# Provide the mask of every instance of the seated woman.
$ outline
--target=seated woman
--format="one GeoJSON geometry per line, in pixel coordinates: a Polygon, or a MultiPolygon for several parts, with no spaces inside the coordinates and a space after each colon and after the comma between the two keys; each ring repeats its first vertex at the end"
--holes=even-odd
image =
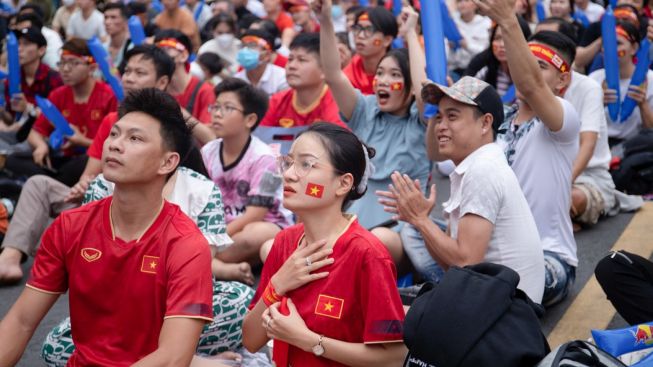
{"type": "MultiPolygon", "coordinates": [[[[164,195],[167,200],[179,206],[183,212],[195,221],[211,247],[212,253],[218,252],[230,246],[233,242],[227,234],[221,191],[209,179],[186,167],[180,167],[168,181],[164,189],[164,195]]],[[[197,349],[198,355],[211,356],[236,349],[241,345],[242,335],[241,326],[244,314],[253,296],[253,290],[242,283],[213,280],[213,309],[214,321],[204,327],[197,349]]],[[[42,356],[48,366],[64,367],[75,348],[71,333],[70,317],[67,317],[46,336],[42,351],[42,356]]],[[[113,192],[113,184],[100,175],[89,185],[84,200],[84,204],[110,196],[113,192]]]]}
{"type": "Polygon", "coordinates": [[[390,256],[378,239],[360,225],[356,217],[342,212],[348,202],[361,198],[368,189],[368,179],[371,168],[369,159],[374,156],[374,150],[365,146],[357,137],[345,128],[329,123],[317,123],[312,125],[296,139],[288,155],[278,158],[284,184],[284,205],[300,218],[303,223],[285,229],[278,234],[263,268],[260,285],[243,324],[243,345],[250,351],[257,351],[270,339],[275,339],[273,352],[277,366],[400,366],[407,352],[402,341],[403,309],[396,286],[396,272],[390,256]]]}
{"type": "MultiPolygon", "coordinates": [[[[463,76],[473,76],[486,82],[494,87],[501,96],[504,96],[512,84],[512,80],[509,73],[507,61],[501,30],[496,25],[491,28],[490,39],[490,44],[488,48],[475,56],[470,62],[463,76]]],[[[523,18],[518,17],[519,24],[526,39],[530,37],[531,31],[527,22],[523,18]]]]}
{"type": "Polygon", "coordinates": [[[619,93],[621,104],[627,95],[635,100],[637,105],[630,116],[623,121],[613,121],[608,112],[607,104],[617,101],[617,91],[607,88],[605,81],[605,69],[598,69],[588,76],[604,86],[604,100],[606,115],[606,119],[608,123],[608,135],[610,147],[622,141],[633,137],[643,128],[653,128],[653,71],[649,70],[645,82],[640,86],[630,86],[630,81],[635,69],[633,58],[636,54],[641,40],[640,35],[636,27],[627,22],[617,21],[617,49],[619,64],[620,91],[619,93]]]}
{"type": "MultiPolygon", "coordinates": [[[[405,49],[395,49],[388,52],[379,61],[373,81],[373,95],[364,95],[354,87],[340,67],[339,54],[332,51],[337,49],[337,40],[331,18],[330,7],[331,1],[323,1],[323,9],[313,8],[321,23],[320,38],[320,56],[326,82],[331,89],[340,110],[342,119],[349,127],[364,143],[375,147],[377,154],[372,163],[376,169],[371,173],[368,192],[358,201],[352,204],[347,210],[358,215],[361,224],[367,228],[374,228],[373,233],[379,237],[389,249],[396,263],[402,260],[402,250],[399,236],[394,232],[385,228],[376,228],[391,219],[391,214],[384,212],[374,193],[377,190],[386,190],[391,181],[390,176],[394,170],[409,170],[411,175],[423,182],[427,182],[431,166],[427,157],[424,135],[427,127],[420,117],[424,108],[419,97],[416,102],[415,96],[420,96],[421,84],[414,82],[416,76],[421,81],[426,79],[424,57],[416,31],[416,20],[410,25],[403,25],[400,32],[408,43],[411,54],[410,66],[408,54],[405,49]],[[413,67],[419,58],[421,66],[413,67]],[[418,75],[411,78],[411,70],[418,75]],[[412,51],[417,52],[414,61],[412,51]]],[[[379,31],[366,33],[366,42],[388,46],[392,40],[379,31]]],[[[359,26],[365,13],[358,16],[359,26]]]]}

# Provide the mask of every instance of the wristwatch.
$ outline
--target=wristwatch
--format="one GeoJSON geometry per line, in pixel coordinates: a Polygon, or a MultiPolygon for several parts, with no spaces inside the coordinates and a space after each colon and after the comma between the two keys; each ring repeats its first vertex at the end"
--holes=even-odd
{"type": "Polygon", "coordinates": [[[318,344],[312,347],[312,352],[313,350],[314,355],[319,357],[323,355],[325,351],[323,346],[322,343],[324,336],[325,335],[319,335],[318,344]]]}

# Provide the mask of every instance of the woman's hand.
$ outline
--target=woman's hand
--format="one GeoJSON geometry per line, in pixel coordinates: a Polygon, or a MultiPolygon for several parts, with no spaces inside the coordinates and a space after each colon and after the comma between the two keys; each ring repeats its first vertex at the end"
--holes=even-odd
{"type": "Polygon", "coordinates": [[[636,102],[638,106],[640,106],[645,103],[646,103],[647,91],[647,82],[645,81],[642,85],[638,86],[629,86],[627,93],[627,95],[631,98],[636,102]]]}
{"type": "Polygon", "coordinates": [[[399,17],[399,35],[405,38],[409,31],[416,31],[417,27],[417,23],[419,18],[419,14],[410,6],[404,6],[399,17]]]}
{"type": "Polygon", "coordinates": [[[302,243],[274,275],[271,279],[272,284],[276,293],[281,296],[310,282],[326,277],[328,272],[311,273],[333,263],[335,259],[327,257],[334,251],[329,248],[325,248],[326,244],[326,240],[320,240],[308,245],[302,243]]]}
{"type": "Polygon", "coordinates": [[[324,20],[330,20],[331,16],[332,0],[314,0],[310,2],[312,10],[321,22],[324,20]]]}
{"type": "Polygon", "coordinates": [[[287,316],[282,314],[279,310],[281,303],[278,302],[270,306],[262,315],[262,324],[269,338],[283,341],[307,351],[313,346],[318,343],[319,336],[308,328],[300,315],[291,299],[287,298],[287,303],[289,313],[287,316]]]}
{"type": "Polygon", "coordinates": [[[613,89],[604,88],[604,102],[603,100],[604,105],[606,105],[617,102],[618,100],[617,91],[613,89]]]}

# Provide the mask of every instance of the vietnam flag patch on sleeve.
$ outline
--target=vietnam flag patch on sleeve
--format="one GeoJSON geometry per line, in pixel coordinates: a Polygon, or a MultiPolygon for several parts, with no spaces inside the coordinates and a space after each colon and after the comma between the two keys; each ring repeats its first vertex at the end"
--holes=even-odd
{"type": "Polygon", "coordinates": [[[312,197],[318,198],[322,198],[324,190],[324,186],[312,183],[309,182],[306,189],[305,194],[312,197]]]}
{"type": "Polygon", "coordinates": [[[343,299],[320,294],[318,298],[315,310],[315,314],[333,318],[337,319],[341,319],[342,312],[344,305],[344,301],[343,299]]]}

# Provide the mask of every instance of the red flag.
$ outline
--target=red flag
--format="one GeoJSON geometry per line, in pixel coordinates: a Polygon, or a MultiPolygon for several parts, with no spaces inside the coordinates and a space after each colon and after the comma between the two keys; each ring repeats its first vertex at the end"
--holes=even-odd
{"type": "Polygon", "coordinates": [[[320,294],[318,298],[315,310],[315,314],[329,317],[337,319],[340,319],[341,317],[344,304],[344,300],[343,299],[320,294]]]}
{"type": "Polygon", "coordinates": [[[322,198],[324,190],[324,186],[312,183],[309,182],[306,188],[305,194],[312,197],[318,198],[322,198]]]}
{"type": "Polygon", "coordinates": [[[391,90],[396,91],[402,90],[403,88],[403,83],[401,82],[396,82],[391,84],[391,90]]]}
{"type": "Polygon", "coordinates": [[[143,258],[141,268],[141,272],[156,274],[157,268],[159,261],[159,257],[145,255],[143,258]]]}

